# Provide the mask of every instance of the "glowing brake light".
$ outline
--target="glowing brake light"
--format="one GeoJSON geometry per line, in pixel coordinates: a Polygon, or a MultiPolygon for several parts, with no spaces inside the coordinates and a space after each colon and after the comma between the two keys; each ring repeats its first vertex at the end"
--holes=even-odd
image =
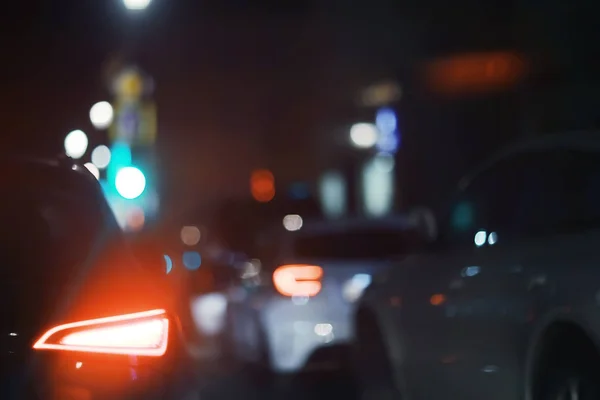
{"type": "Polygon", "coordinates": [[[164,309],[149,311],[63,324],[49,330],[33,345],[33,349],[44,350],[55,350],[113,354],[148,356],[161,356],[165,354],[168,342],[169,320],[164,309]]]}
{"type": "Polygon", "coordinates": [[[321,267],[312,265],[284,265],[276,269],[273,274],[273,280],[276,290],[281,294],[285,296],[306,296],[311,297],[316,295],[320,292],[322,287],[321,280],[323,275],[323,271],[321,267]]]}

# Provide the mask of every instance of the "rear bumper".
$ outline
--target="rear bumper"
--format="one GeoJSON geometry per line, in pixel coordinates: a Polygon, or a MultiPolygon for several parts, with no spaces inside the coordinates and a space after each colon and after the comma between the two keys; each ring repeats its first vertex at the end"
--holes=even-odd
{"type": "Polygon", "coordinates": [[[194,369],[189,359],[181,354],[165,358],[113,356],[48,351],[34,353],[27,364],[9,374],[9,379],[2,379],[5,383],[0,396],[3,400],[164,400],[188,400],[197,394],[197,381],[193,373],[194,369]]]}

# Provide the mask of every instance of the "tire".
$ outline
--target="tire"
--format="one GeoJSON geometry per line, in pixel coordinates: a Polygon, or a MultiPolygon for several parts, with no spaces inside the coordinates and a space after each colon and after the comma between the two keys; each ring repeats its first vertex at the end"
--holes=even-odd
{"type": "Polygon", "coordinates": [[[578,367],[563,367],[549,372],[540,384],[540,394],[537,400],[595,400],[600,399],[600,382],[598,379],[598,374],[593,372],[593,370],[584,364],[578,367]]]}
{"type": "Polygon", "coordinates": [[[354,348],[354,373],[359,386],[359,400],[400,400],[400,395],[395,386],[393,376],[393,368],[388,356],[386,347],[378,325],[374,317],[367,311],[362,310],[357,313],[357,336],[354,348]]]}

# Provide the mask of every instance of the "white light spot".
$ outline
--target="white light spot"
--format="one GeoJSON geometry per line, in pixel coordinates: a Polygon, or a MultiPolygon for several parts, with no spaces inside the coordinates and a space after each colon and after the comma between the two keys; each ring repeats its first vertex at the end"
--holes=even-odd
{"type": "Polygon", "coordinates": [[[67,135],[64,141],[64,146],[66,154],[70,157],[74,159],[78,159],[82,157],[85,153],[89,144],[87,135],[83,131],[79,130],[74,130],[67,135]]]}
{"type": "Polygon", "coordinates": [[[495,245],[493,244],[497,243],[497,233],[495,232],[491,232],[488,237],[488,244],[491,245],[495,245]]]}
{"type": "Polygon", "coordinates": [[[84,164],[85,168],[89,170],[96,179],[99,179],[100,177],[100,173],[98,168],[93,163],[89,162],[84,164]]]}
{"type": "Polygon", "coordinates": [[[76,369],[80,369],[82,367],[83,363],[81,362],[76,362],[75,367],[76,369]]]}
{"type": "Polygon", "coordinates": [[[119,194],[126,199],[134,199],[140,196],[144,192],[146,185],[146,179],[143,173],[138,169],[134,167],[126,167],[118,170],[115,180],[115,185],[119,194]]]}
{"type": "Polygon", "coordinates": [[[377,128],[374,124],[368,123],[357,123],[352,126],[350,132],[350,137],[352,142],[355,147],[367,149],[372,147],[376,144],[378,137],[378,132],[377,128]]]}
{"type": "Polygon", "coordinates": [[[466,277],[471,277],[475,276],[480,273],[480,267],[478,266],[469,266],[464,269],[462,275],[466,277]]]}
{"type": "Polygon", "coordinates": [[[331,324],[327,323],[321,323],[315,325],[314,330],[315,334],[319,336],[326,336],[330,335],[333,331],[333,327],[331,324]]]}
{"type": "Polygon", "coordinates": [[[475,234],[474,241],[475,245],[478,247],[479,247],[483,246],[486,242],[487,236],[487,232],[485,231],[479,231],[475,234]]]}
{"type": "Polygon", "coordinates": [[[212,293],[191,299],[192,314],[194,321],[201,332],[210,335],[214,335],[218,333],[223,329],[225,322],[225,318],[227,306],[227,300],[224,294],[218,293],[212,293]]]}
{"type": "Polygon", "coordinates": [[[291,231],[297,231],[301,229],[303,224],[303,220],[301,216],[296,214],[292,214],[290,215],[286,215],[283,219],[283,225],[286,230],[291,231]]]}
{"type": "Polygon", "coordinates": [[[94,104],[92,107],[89,114],[91,122],[95,128],[101,130],[106,129],[112,124],[114,116],[114,112],[113,108],[110,103],[104,101],[94,104]]]}
{"type": "Polygon", "coordinates": [[[123,2],[126,8],[130,10],[143,10],[147,8],[150,4],[152,0],[123,0],[123,2]]]}
{"type": "Polygon", "coordinates": [[[100,145],[93,150],[91,156],[91,160],[94,165],[99,169],[104,169],[109,165],[111,158],[111,152],[108,147],[104,145],[100,145]]]}
{"type": "Polygon", "coordinates": [[[342,294],[345,299],[349,302],[354,302],[358,300],[362,295],[366,288],[371,284],[372,280],[371,275],[367,274],[356,274],[348,281],[343,285],[342,290],[342,294]]]}

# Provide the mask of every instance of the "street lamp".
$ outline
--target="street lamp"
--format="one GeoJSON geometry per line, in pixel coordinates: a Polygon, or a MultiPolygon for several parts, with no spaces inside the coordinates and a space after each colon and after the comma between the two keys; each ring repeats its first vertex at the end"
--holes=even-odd
{"type": "Polygon", "coordinates": [[[147,8],[150,4],[152,0],[123,0],[123,2],[126,8],[130,10],[143,10],[147,8]]]}

